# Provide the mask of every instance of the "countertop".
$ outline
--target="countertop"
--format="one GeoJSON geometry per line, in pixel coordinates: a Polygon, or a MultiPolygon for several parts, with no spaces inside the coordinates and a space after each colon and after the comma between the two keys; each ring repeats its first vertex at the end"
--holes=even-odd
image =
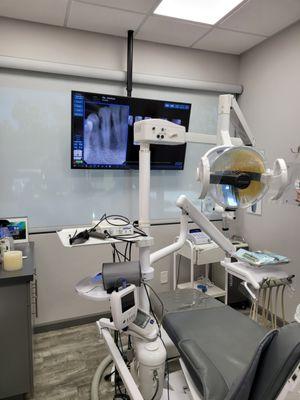
{"type": "Polygon", "coordinates": [[[15,250],[21,250],[26,258],[23,258],[23,269],[16,271],[4,271],[1,263],[0,265],[0,286],[3,285],[18,283],[23,283],[28,282],[33,280],[33,276],[35,271],[34,260],[34,242],[28,242],[30,243],[15,244],[15,250]]]}

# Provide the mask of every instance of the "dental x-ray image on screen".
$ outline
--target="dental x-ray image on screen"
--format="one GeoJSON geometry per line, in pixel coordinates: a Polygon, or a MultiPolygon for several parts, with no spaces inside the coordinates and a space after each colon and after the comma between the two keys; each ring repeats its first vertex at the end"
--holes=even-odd
{"type": "Polygon", "coordinates": [[[128,134],[128,126],[129,106],[124,105],[104,104],[90,103],[86,102],[85,107],[84,136],[83,158],[86,164],[119,165],[125,163],[126,157],[128,134]]]}
{"type": "MultiPolygon", "coordinates": [[[[161,118],[182,125],[188,130],[189,120],[191,109],[191,104],[157,100],[145,99],[111,95],[72,91],[72,130],[71,153],[71,168],[78,169],[138,169],[139,146],[134,143],[134,122],[150,118],[161,118]]],[[[158,169],[183,170],[184,164],[186,144],[176,146],[158,145],[151,145],[151,169],[158,169]]]]}

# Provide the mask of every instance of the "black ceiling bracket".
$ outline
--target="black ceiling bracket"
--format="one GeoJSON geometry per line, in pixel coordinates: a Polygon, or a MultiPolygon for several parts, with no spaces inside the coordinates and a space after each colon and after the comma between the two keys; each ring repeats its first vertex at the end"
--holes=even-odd
{"type": "Polygon", "coordinates": [[[127,84],[126,88],[127,92],[127,96],[130,97],[132,96],[132,79],[133,59],[133,37],[134,33],[133,29],[128,31],[127,42],[127,84]]]}

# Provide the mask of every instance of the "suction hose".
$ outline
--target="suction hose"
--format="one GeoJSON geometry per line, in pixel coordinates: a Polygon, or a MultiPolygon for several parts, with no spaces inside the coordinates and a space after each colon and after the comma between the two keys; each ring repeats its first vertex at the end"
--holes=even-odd
{"type": "Polygon", "coordinates": [[[91,390],[91,400],[99,400],[99,385],[103,374],[106,369],[111,362],[113,361],[111,355],[107,355],[102,361],[97,368],[92,381],[91,390]]]}

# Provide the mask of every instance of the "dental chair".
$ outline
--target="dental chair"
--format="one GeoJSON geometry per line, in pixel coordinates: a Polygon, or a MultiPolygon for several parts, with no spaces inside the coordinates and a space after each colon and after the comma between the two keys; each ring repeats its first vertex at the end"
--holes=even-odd
{"type": "MultiPolygon", "coordinates": [[[[179,352],[187,380],[199,394],[199,398],[207,400],[270,400],[276,399],[289,379],[295,380],[300,371],[300,324],[296,323],[289,324],[277,330],[268,330],[246,316],[216,300],[202,295],[202,299],[198,300],[198,304],[184,309],[166,311],[161,324],[179,352]]],[[[175,304],[180,291],[161,296],[169,304],[175,304]]],[[[200,294],[191,293],[194,298],[200,294]]]]}

